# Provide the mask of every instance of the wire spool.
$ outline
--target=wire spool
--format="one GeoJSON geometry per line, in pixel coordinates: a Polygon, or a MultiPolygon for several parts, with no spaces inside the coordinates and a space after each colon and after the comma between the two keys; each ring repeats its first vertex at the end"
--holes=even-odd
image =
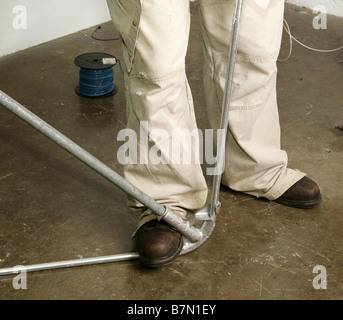
{"type": "Polygon", "coordinates": [[[74,89],[78,95],[89,98],[102,98],[115,95],[118,91],[117,86],[113,84],[114,76],[113,66],[118,62],[114,56],[104,53],[94,52],[80,55],[75,58],[74,62],[80,69],[79,73],[80,77],[78,86],[74,89]]]}

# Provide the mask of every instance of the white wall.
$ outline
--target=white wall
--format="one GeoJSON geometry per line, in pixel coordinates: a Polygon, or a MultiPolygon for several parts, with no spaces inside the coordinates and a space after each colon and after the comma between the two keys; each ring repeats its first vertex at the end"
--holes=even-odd
{"type": "Polygon", "coordinates": [[[106,0],[0,0],[0,56],[4,55],[42,43],[95,25],[110,20],[110,16],[107,7],[106,0]]]}
{"type": "MultiPolygon", "coordinates": [[[[0,56],[8,54],[78,31],[110,20],[110,16],[107,7],[106,0],[0,0],[0,56]],[[24,26],[27,26],[23,29],[19,29],[24,26]],[[25,8],[25,12],[20,10],[25,8]]],[[[343,0],[286,0],[287,2],[312,8],[318,4],[323,5],[327,8],[327,12],[339,16],[343,16],[343,0]]]]}
{"type": "Polygon", "coordinates": [[[343,0],[287,0],[285,1],[293,4],[300,5],[310,8],[313,8],[318,5],[321,5],[325,7],[327,13],[342,17],[343,17],[343,0]]]}

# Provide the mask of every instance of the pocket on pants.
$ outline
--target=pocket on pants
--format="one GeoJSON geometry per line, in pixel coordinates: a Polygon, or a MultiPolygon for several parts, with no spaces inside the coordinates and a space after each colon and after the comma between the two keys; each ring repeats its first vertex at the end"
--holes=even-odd
{"type": "Polygon", "coordinates": [[[122,40],[123,46],[124,48],[123,53],[126,66],[128,71],[130,71],[132,67],[132,63],[134,56],[135,48],[138,34],[141,11],[141,0],[107,0],[107,2],[111,16],[112,21],[122,40]]]}
{"type": "MultiPolygon", "coordinates": [[[[235,67],[231,97],[231,110],[248,110],[255,109],[262,105],[270,92],[276,85],[276,76],[277,70],[275,60],[276,55],[269,58],[271,59],[256,57],[249,57],[238,55],[235,67]]],[[[224,97],[225,84],[227,75],[227,64],[228,56],[222,54],[220,57],[216,56],[213,60],[213,67],[214,69],[213,76],[216,86],[218,101],[223,101],[224,97]]]]}

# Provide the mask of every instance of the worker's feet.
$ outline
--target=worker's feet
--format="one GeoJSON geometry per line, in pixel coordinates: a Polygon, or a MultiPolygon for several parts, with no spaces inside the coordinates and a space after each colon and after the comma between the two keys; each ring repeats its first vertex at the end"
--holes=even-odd
{"type": "Polygon", "coordinates": [[[168,264],[174,261],[180,253],[183,246],[183,239],[181,234],[167,225],[164,221],[153,220],[143,225],[136,233],[137,247],[139,254],[139,259],[143,266],[148,267],[160,267],[168,264]]]}
{"type": "Polygon", "coordinates": [[[309,178],[305,176],[291,187],[283,194],[277,199],[274,202],[287,206],[304,209],[314,208],[320,204],[322,199],[319,187],[314,181],[309,178]]]}
{"type": "MultiPolygon", "coordinates": [[[[146,223],[136,232],[137,246],[140,261],[144,267],[159,267],[172,263],[179,255],[183,246],[183,236],[163,221],[153,220],[146,223]]],[[[321,203],[322,199],[319,187],[315,182],[307,177],[303,177],[278,198],[274,202],[287,206],[304,209],[313,208],[317,206],[321,203]]]]}

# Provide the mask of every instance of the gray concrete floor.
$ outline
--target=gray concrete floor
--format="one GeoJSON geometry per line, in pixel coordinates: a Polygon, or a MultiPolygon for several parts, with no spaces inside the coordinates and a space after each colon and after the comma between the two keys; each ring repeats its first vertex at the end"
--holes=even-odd
{"type": "MultiPolygon", "coordinates": [[[[221,191],[222,210],[217,219],[217,225],[209,240],[196,250],[179,258],[171,265],[155,270],[144,270],[136,260],[89,266],[29,273],[27,279],[27,289],[13,289],[14,275],[0,277],[0,299],[149,299],[206,299],[224,300],[235,299],[341,299],[343,295],[343,273],[342,260],[343,193],[342,184],[343,134],[333,128],[335,124],[343,121],[342,103],[343,95],[343,51],[328,54],[312,52],[295,44],[289,61],[279,63],[278,93],[283,149],[288,152],[289,166],[304,171],[320,185],[323,195],[323,203],[319,208],[308,210],[293,209],[225,189],[221,191]],[[327,273],[327,289],[315,290],[312,281],[315,276],[312,269],[318,265],[325,266],[327,273]]],[[[137,216],[128,212],[124,193],[1,106],[0,108],[0,268],[129,252],[135,249],[131,236],[136,224],[137,216]]],[[[78,96],[74,91],[79,79],[78,70],[73,61],[79,54],[96,51],[110,53],[121,59],[121,50],[119,41],[96,41],[90,37],[94,27],[17,53],[0,58],[0,89],[21,103],[119,173],[123,170],[117,161],[116,152],[121,143],[116,140],[117,132],[125,126],[125,107],[123,77],[118,66],[115,67],[115,83],[120,90],[113,98],[89,99],[78,96]]],[[[328,16],[328,30],[315,30],[311,25],[315,15],[309,10],[287,5],[285,16],[295,36],[307,44],[317,48],[331,48],[343,45],[342,19],[328,16]]],[[[199,128],[208,128],[203,96],[201,39],[196,6],[192,4],[192,31],[187,63],[187,70],[194,97],[199,128]]],[[[109,21],[98,31],[97,36],[107,38],[117,35],[109,21]]],[[[281,57],[288,55],[288,37],[284,35],[281,57]]]]}

